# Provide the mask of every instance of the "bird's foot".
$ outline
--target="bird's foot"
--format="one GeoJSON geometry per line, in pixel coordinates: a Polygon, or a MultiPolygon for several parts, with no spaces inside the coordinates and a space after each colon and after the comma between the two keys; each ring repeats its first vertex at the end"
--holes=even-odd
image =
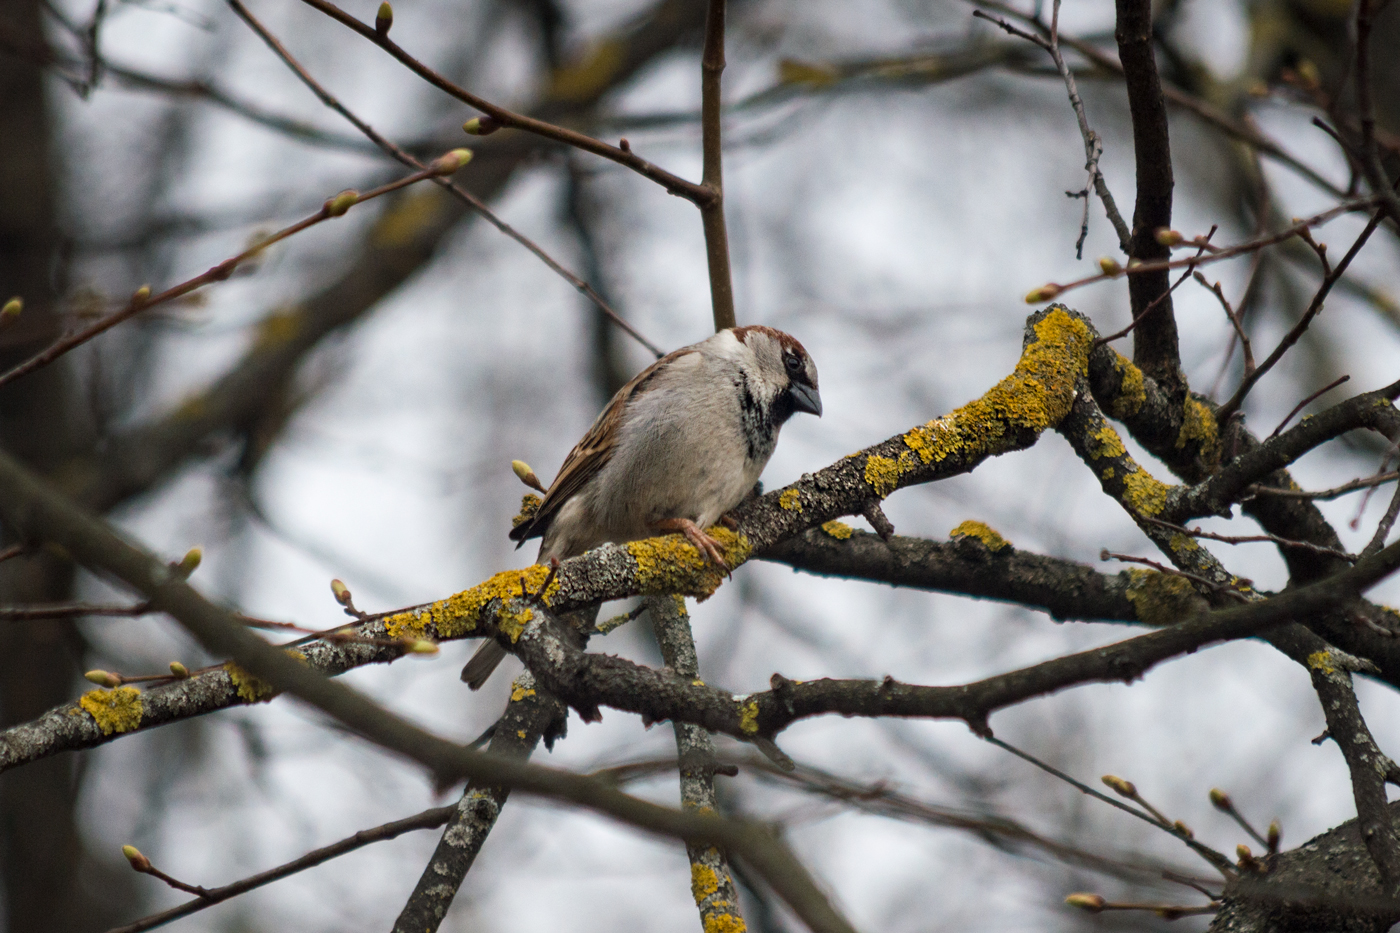
{"type": "Polygon", "coordinates": [[[656,524],[658,530],[672,532],[678,531],[705,556],[714,564],[732,578],[732,571],[724,557],[722,546],[719,542],[697,526],[692,520],[684,518],[675,518],[661,521],[656,524]]]}

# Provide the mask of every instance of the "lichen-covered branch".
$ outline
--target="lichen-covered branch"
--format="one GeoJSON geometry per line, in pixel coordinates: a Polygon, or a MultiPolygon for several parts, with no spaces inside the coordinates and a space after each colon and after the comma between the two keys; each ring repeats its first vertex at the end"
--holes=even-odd
{"type": "Polygon", "coordinates": [[[1400,769],[1378,746],[1360,711],[1352,682],[1352,672],[1368,669],[1372,666],[1333,648],[1314,651],[1305,661],[1327,723],[1327,734],[1341,750],[1349,769],[1361,838],[1378,871],[1383,887],[1394,897],[1400,878],[1400,837],[1387,805],[1387,783],[1400,784],[1400,769]]]}
{"type": "MultiPolygon", "coordinates": [[[[687,852],[691,865],[692,893],[698,909],[703,930],[745,933],[747,928],[739,909],[737,889],[724,853],[716,846],[688,843],[687,852]]],[[[716,763],[713,737],[703,727],[683,722],[674,722],[682,808],[711,812],[717,811],[717,800],[714,783],[716,763]]],[[[683,598],[670,596],[647,598],[647,607],[664,662],[677,676],[699,682],[699,663],[683,598]]]]}
{"type": "MultiPolygon", "coordinates": [[[[153,607],[174,617],[210,654],[229,657],[255,678],[254,684],[284,690],[332,717],[365,739],[423,765],[444,785],[464,778],[488,785],[501,785],[603,813],[630,825],[682,839],[723,845],[749,865],[813,931],[850,933],[853,929],[784,843],[765,825],[658,806],[628,795],[596,779],[476,751],[439,738],[304,664],[301,659],[254,636],[232,612],[207,601],[161,560],[126,541],[102,521],[75,506],[58,491],[0,451],[0,518],[21,540],[46,541],[61,546],[80,564],[118,579],[147,598],[153,607]]],[[[124,725],[133,709],[129,699],[118,700],[124,725]]],[[[127,687],[111,692],[125,699],[127,687]]]]}
{"type": "MultiPolygon", "coordinates": [[[[466,788],[454,809],[439,843],[393,927],[393,933],[434,933],[440,926],[463,880],[473,864],[510,793],[509,785],[481,786],[471,782],[466,788]]],[[[490,753],[523,760],[528,758],[542,737],[549,746],[562,733],[566,720],[566,710],[555,698],[536,689],[533,677],[527,670],[515,680],[505,713],[495,725],[488,749],[490,753]]]]}

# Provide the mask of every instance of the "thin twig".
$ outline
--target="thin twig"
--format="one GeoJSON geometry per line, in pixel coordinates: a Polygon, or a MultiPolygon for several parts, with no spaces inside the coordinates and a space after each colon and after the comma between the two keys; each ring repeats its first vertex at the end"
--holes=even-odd
{"type": "Polygon", "coordinates": [[[1368,478],[1361,478],[1333,488],[1317,492],[1256,485],[1248,486],[1245,491],[1252,495],[1262,495],[1283,498],[1291,498],[1317,500],[1329,500],[1351,492],[1372,488],[1400,478],[1400,471],[1380,473],[1368,478]]]}
{"type": "Polygon", "coordinates": [[[238,267],[276,243],[317,224],[342,215],[353,206],[438,175],[449,174],[464,164],[454,153],[448,153],[424,169],[364,193],[346,191],[327,200],[318,212],[272,234],[239,253],[215,265],[203,273],[153,295],[148,288],[139,289],[121,310],[102,317],[86,328],[60,338],[46,348],[0,376],[0,387],[47,365],[74,349],[141,312],[182,297],[212,283],[228,279],[238,267]]]}
{"type": "MultiPolygon", "coordinates": [[[[498,230],[522,245],[597,306],[607,318],[660,359],[664,352],[644,337],[612,308],[590,284],[564,267],[532,240],[504,221],[476,196],[447,178],[435,177],[434,182],[471,207],[498,230]]],[[[328,107],[346,119],[379,148],[403,164],[420,169],[426,168],[423,162],[379,133],[347,108],[312,77],[275,36],[238,0],[228,0],[229,5],[289,69],[328,107]]]]}
{"type": "MultiPolygon", "coordinates": [[[[1256,366],[1252,351],[1252,346],[1243,325],[1242,313],[1237,313],[1223,293],[1223,288],[1219,280],[1212,285],[1197,271],[1193,270],[1191,274],[1196,281],[1216,296],[1232,326],[1235,338],[1240,344],[1244,358],[1243,367],[1246,374],[1253,372],[1256,366]]],[[[1258,261],[1262,253],[1256,253],[1254,262],[1255,268],[1251,270],[1251,282],[1257,269],[1258,261]]]]}
{"type": "Polygon", "coordinates": [[[1049,764],[993,736],[984,736],[985,740],[1017,756],[1074,787],[1082,793],[1086,794],[1134,816],[1178,838],[1220,872],[1227,880],[1235,875],[1235,867],[1226,856],[1191,838],[1174,824],[1161,821],[1146,813],[1109,796],[1079,781],[1049,764]]]}
{"type": "Polygon", "coordinates": [[[722,169],[722,110],[721,79],[725,64],[725,24],[726,0],[708,0],[701,64],[702,122],[702,185],[711,195],[706,203],[695,202],[700,206],[706,249],[715,331],[736,326],[731,266],[724,209],[722,169]]]}
{"type": "Polygon", "coordinates": [[[25,621],[67,619],[97,616],[137,617],[154,612],[147,601],[128,606],[101,605],[73,602],[39,605],[8,607],[0,607],[0,621],[25,621]]]}
{"type": "Polygon", "coordinates": [[[1296,405],[1271,433],[1266,440],[1270,440],[1279,435],[1283,430],[1302,409],[1322,395],[1350,380],[1350,375],[1344,375],[1308,396],[1296,405]]]}
{"type": "Polygon", "coordinates": [[[106,933],[138,933],[155,928],[293,874],[320,864],[375,842],[386,841],[413,830],[437,828],[447,822],[455,808],[451,805],[430,809],[413,816],[360,832],[324,847],[312,851],[283,865],[224,886],[205,890],[204,896],[123,926],[111,929],[106,933]]]}
{"type": "MultiPolygon", "coordinates": [[[[1103,345],[1128,335],[1157,309],[1165,304],[1166,300],[1191,276],[1197,275],[1194,265],[1188,264],[1184,273],[1165,291],[1147,305],[1126,327],[1115,333],[1099,338],[1095,341],[1095,346],[1103,345]]],[[[1209,233],[1203,238],[1198,238],[1197,259],[1209,249],[1209,240],[1217,230],[1217,226],[1213,225],[1209,233]]]]}
{"type": "Polygon", "coordinates": [[[1141,516],[1151,523],[1191,537],[1208,539],[1230,544],[1257,543],[1272,543],[1280,546],[1296,548],[1335,557],[1354,563],[1359,558],[1341,550],[1301,540],[1290,539],[1271,534],[1232,536],[1208,532],[1198,527],[1189,529],[1184,526],[1147,516],[1141,516]]]}
{"type": "Polygon", "coordinates": [[[1380,223],[1382,212],[1376,210],[1360,235],[1340,261],[1326,276],[1307,309],[1295,326],[1288,332],[1275,349],[1253,372],[1245,376],[1236,392],[1216,413],[1217,423],[1225,424],[1233,413],[1238,410],[1250,391],[1300,338],[1323,307],[1324,300],[1380,223]]]}
{"type": "Polygon", "coordinates": [[[613,146],[579,132],[503,108],[460,87],[412,56],[385,34],[381,34],[371,25],[364,23],[327,0],[301,0],[306,4],[354,31],[381,48],[431,85],[485,114],[501,128],[514,128],[589,152],[624,166],[663,186],[667,192],[684,198],[702,207],[713,199],[712,191],[702,184],[696,184],[664,170],[637,155],[632,150],[613,146]]]}
{"type": "MultiPolygon", "coordinates": [[[[1194,256],[1186,259],[1145,262],[1130,262],[1127,267],[1082,278],[1065,284],[1049,283],[1034,291],[1048,300],[1061,296],[1067,291],[1088,285],[1117,278],[1185,268],[1194,268],[1252,253],[1269,246],[1278,244],[1298,235],[1301,231],[1324,224],[1344,214],[1376,208],[1377,200],[1374,196],[1346,201],[1328,210],[1298,222],[1281,231],[1261,237],[1256,237],[1233,246],[1220,248],[1203,256],[1194,256]]],[[[1196,240],[1184,240],[1182,246],[1200,246],[1196,240]]]]}
{"type": "Polygon", "coordinates": [[[1248,602],[1248,598],[1231,586],[1221,584],[1203,576],[1175,568],[1147,558],[1117,553],[1102,549],[1100,553],[1100,560],[1113,560],[1147,566],[1163,574],[1182,577],[1206,587],[1214,592],[1220,592],[1238,599],[1243,602],[1248,602]]]}
{"type": "Polygon", "coordinates": [[[1124,254],[1128,254],[1132,232],[1121,215],[1099,167],[1099,163],[1103,150],[1102,138],[1089,125],[1085,109],[1072,72],[1068,67],[1060,51],[1058,21],[1061,0],[1054,0],[1048,40],[1016,28],[1005,21],[976,10],[972,15],[991,21],[1009,33],[1028,40],[1046,50],[1050,55],[1064,82],[1084,142],[1088,182],[1084,196],[1085,202],[1080,234],[1076,244],[1076,259],[1082,259],[1084,243],[1087,237],[1089,211],[1088,188],[1092,188],[1098,196],[1117,235],[1124,254]]]}
{"type": "Polygon", "coordinates": [[[1384,545],[1386,538],[1395,524],[1397,517],[1400,513],[1400,487],[1398,485],[1385,514],[1379,523],[1372,539],[1362,550],[1360,556],[1365,557],[1379,552],[1384,545]]]}

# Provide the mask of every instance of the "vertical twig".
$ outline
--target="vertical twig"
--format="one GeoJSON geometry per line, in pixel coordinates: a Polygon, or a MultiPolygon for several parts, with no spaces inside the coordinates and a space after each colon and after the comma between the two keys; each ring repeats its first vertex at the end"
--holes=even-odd
{"type": "MultiPolygon", "coordinates": [[[[713,845],[686,842],[692,869],[692,889],[704,930],[741,930],[745,928],[738,906],[737,892],[730,868],[722,851],[713,845]]],[[[677,747],[682,807],[688,809],[715,809],[717,800],[714,786],[715,760],[713,736],[701,726],[676,722],[674,726],[677,747]]],[[[678,675],[688,678],[698,678],[698,660],[683,597],[677,596],[647,597],[646,604],[665,663],[678,675]]]]}
{"type": "MultiPolygon", "coordinates": [[[[1129,256],[1145,263],[1170,257],[1169,247],[1157,241],[1155,231],[1171,226],[1173,179],[1166,108],[1153,48],[1151,0],[1116,0],[1115,36],[1124,73],[1133,130],[1137,188],[1129,256]]],[[[1180,368],[1177,328],[1170,297],[1166,297],[1170,285],[1167,271],[1128,276],[1133,319],[1145,318],[1134,334],[1134,362],[1172,395],[1186,390],[1180,368]],[[1146,309],[1160,298],[1162,304],[1146,319],[1146,309]]]]}
{"type": "Polygon", "coordinates": [[[703,170],[701,185],[713,196],[700,206],[708,263],[714,321],[716,331],[736,326],[732,280],[724,207],[722,172],[721,77],[726,63],[724,49],[726,0],[708,0],[701,65],[703,170]]]}

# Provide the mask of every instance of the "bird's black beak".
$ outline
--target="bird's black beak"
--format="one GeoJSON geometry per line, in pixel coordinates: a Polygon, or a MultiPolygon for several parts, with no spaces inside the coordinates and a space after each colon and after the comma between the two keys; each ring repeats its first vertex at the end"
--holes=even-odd
{"type": "Polygon", "coordinates": [[[818,390],[814,387],[801,383],[793,382],[790,387],[789,394],[793,401],[795,411],[813,414],[820,417],[822,413],[822,404],[818,390]]]}

